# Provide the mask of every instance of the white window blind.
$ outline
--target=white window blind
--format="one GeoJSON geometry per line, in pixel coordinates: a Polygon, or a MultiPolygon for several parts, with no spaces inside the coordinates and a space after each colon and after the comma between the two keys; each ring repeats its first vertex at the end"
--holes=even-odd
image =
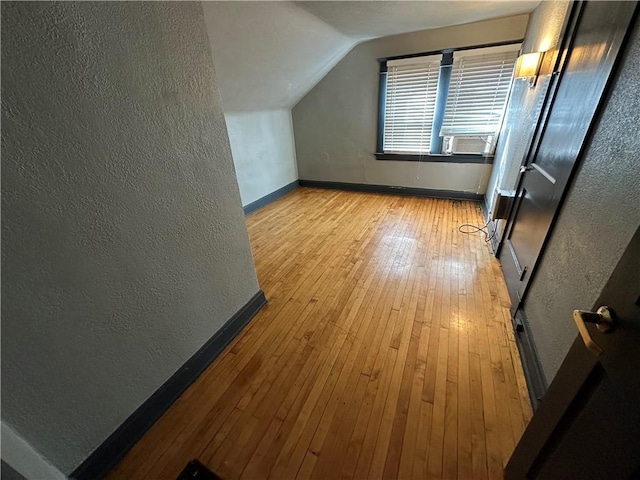
{"type": "Polygon", "coordinates": [[[451,79],[442,128],[440,132],[440,136],[481,136],[496,135],[500,128],[511,84],[512,76],[519,45],[505,46],[454,52],[454,58],[451,79]]]}
{"type": "Polygon", "coordinates": [[[384,153],[429,153],[434,114],[441,55],[406,59],[390,60],[387,64],[387,77],[383,145],[384,153]]]}

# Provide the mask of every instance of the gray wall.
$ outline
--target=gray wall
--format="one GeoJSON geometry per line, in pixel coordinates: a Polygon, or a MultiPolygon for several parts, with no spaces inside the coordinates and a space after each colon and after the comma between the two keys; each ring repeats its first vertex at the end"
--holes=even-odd
{"type": "Polygon", "coordinates": [[[291,113],[289,109],[267,111],[226,113],[225,115],[231,147],[243,205],[249,204],[298,179],[295,156],[295,151],[291,113]]]}
{"type": "Polygon", "coordinates": [[[381,161],[375,159],[378,101],[379,65],[376,58],[521,39],[525,36],[528,14],[500,19],[392,36],[369,41],[358,45],[292,109],[299,177],[303,179],[416,187],[484,193],[491,169],[491,165],[381,161]]]}
{"type": "Polygon", "coordinates": [[[638,168],[638,153],[640,149],[640,139],[637,134],[637,127],[640,123],[640,97],[637,92],[640,87],[640,30],[637,24],[612,93],[587,149],[584,160],[570,190],[525,302],[525,309],[539,357],[547,380],[552,380],[577,334],[572,317],[573,308],[588,309],[592,307],[640,223],[640,172],[638,168]]]}
{"type": "MultiPolygon", "coordinates": [[[[519,168],[530,144],[549,82],[560,41],[565,18],[569,13],[570,1],[558,1],[554,2],[543,2],[532,12],[522,49],[523,53],[547,51],[540,77],[532,89],[526,81],[516,80],[513,85],[506,111],[502,129],[496,150],[495,161],[487,189],[486,200],[486,213],[493,209],[493,193],[496,188],[511,190],[515,189],[519,173],[519,168]]],[[[502,234],[504,220],[497,223],[498,236],[502,234]]]]}
{"type": "Polygon", "coordinates": [[[12,3],[2,2],[2,418],[62,472],[69,473],[216,332],[258,289],[201,5],[197,3],[144,2],[12,3]]]}

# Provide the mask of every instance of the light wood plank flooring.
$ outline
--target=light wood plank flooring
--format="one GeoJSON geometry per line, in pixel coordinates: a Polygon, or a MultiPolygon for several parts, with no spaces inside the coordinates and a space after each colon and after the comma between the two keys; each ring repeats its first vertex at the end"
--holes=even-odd
{"type": "Polygon", "coordinates": [[[189,460],[197,458],[225,479],[353,478],[358,479],[398,478],[471,479],[502,478],[502,469],[532,413],[508,314],[509,301],[499,265],[481,234],[463,235],[456,230],[460,223],[484,224],[478,203],[301,188],[246,218],[259,280],[270,302],[221,355],[154,426],[111,473],[111,478],[174,479],[189,460]]]}

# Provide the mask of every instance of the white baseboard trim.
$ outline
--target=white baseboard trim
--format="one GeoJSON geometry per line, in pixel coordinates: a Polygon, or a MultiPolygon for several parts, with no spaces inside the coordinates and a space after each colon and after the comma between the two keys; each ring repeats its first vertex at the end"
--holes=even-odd
{"type": "Polygon", "coordinates": [[[1,456],[4,461],[28,480],[48,479],[55,480],[65,480],[67,477],[50,463],[16,432],[3,421],[1,424],[1,456]]]}

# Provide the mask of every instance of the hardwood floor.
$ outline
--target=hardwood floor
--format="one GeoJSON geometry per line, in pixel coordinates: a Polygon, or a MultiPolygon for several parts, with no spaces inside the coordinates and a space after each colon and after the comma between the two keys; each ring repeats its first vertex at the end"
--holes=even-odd
{"type": "Polygon", "coordinates": [[[111,474],[110,478],[175,478],[188,461],[196,457],[225,479],[453,478],[468,479],[502,478],[502,469],[532,413],[508,314],[509,302],[500,267],[481,235],[462,235],[456,228],[463,223],[483,224],[478,203],[301,188],[246,218],[259,280],[270,303],[136,445],[111,474]]]}

